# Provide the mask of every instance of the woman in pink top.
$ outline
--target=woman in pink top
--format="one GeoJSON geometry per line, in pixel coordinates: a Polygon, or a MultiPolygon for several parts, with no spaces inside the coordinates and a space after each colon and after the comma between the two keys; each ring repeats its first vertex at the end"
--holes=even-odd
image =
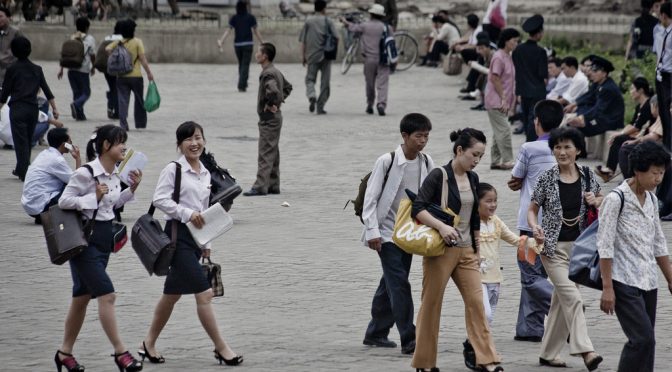
{"type": "Polygon", "coordinates": [[[513,154],[510,129],[507,116],[515,109],[515,70],[511,54],[518,44],[520,35],[518,31],[511,28],[502,30],[498,43],[499,50],[494,54],[491,60],[484,102],[493,131],[493,143],[491,149],[491,169],[499,169],[508,170],[513,168],[513,154]]]}

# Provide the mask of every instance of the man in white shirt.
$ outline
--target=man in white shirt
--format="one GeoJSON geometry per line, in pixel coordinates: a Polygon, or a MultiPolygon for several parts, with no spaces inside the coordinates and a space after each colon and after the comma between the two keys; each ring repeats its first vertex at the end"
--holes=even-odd
{"type": "Polygon", "coordinates": [[[48,210],[52,205],[56,205],[73,172],[62,154],[69,153],[75,160],[77,169],[81,164],[79,149],[73,145],[66,128],[53,128],[47,135],[49,147],[40,153],[30,165],[27,172],[21,199],[21,204],[28,215],[35,218],[35,224],[41,224],[40,213],[48,210]]]}
{"type": "Polygon", "coordinates": [[[566,76],[562,69],[562,60],[557,58],[551,57],[548,62],[548,70],[550,79],[547,85],[547,99],[556,99],[562,96],[562,95],[569,87],[571,85],[572,79],[566,76]]]}
{"type": "MultiPolygon", "coordinates": [[[[84,105],[91,95],[90,80],[89,75],[93,76],[95,72],[94,68],[96,49],[94,37],[88,33],[90,22],[88,18],[81,17],[76,20],[76,25],[77,31],[70,37],[73,39],[78,39],[83,43],[84,51],[84,59],[80,68],[70,68],[68,71],[68,78],[73,94],[73,101],[70,105],[72,113],[73,119],[80,121],[87,120],[84,111],[84,105]]],[[[63,75],[63,67],[61,67],[57,75],[59,81],[63,75]]]]}
{"type": "Polygon", "coordinates": [[[565,92],[560,95],[560,97],[549,97],[549,99],[557,99],[561,104],[566,105],[575,104],[576,99],[588,91],[589,83],[587,76],[578,68],[578,60],[574,57],[570,56],[563,59],[561,66],[562,72],[571,81],[565,92]]]}
{"type": "Polygon", "coordinates": [[[414,310],[410,284],[408,278],[413,257],[399,248],[392,240],[397,211],[402,199],[406,198],[406,188],[417,193],[423,180],[434,166],[432,159],[426,154],[421,153],[427,142],[432,125],[428,118],[422,114],[412,113],[403,117],[400,124],[400,130],[404,143],[399,146],[393,154],[387,153],[378,158],[368,180],[361,217],[365,226],[362,236],[362,243],[377,252],[381,261],[383,274],[373,299],[371,309],[371,318],[365,334],[363,345],[393,348],[397,346],[395,342],[388,339],[389,331],[395,324],[400,334],[402,354],[412,354],[415,350],[415,339],[414,310]]]}

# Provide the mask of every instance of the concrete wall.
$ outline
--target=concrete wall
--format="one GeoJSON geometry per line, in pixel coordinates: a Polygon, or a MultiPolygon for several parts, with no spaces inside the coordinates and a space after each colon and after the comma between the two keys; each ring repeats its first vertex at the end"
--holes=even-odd
{"type": "MultiPolygon", "coordinates": [[[[136,35],[144,41],[150,63],[236,63],[232,44],[233,40],[232,34],[228,39],[223,54],[219,52],[216,42],[217,38],[221,36],[223,29],[211,28],[195,28],[182,30],[176,27],[159,27],[137,28],[136,35]]],[[[64,26],[37,24],[23,24],[20,28],[31,40],[33,47],[32,60],[58,60],[62,43],[72,33],[72,28],[64,26]]],[[[264,40],[275,44],[277,51],[276,61],[283,63],[300,63],[298,37],[301,27],[301,23],[293,22],[284,24],[280,22],[273,25],[263,25],[259,27],[264,40]]],[[[562,31],[555,34],[564,36],[571,40],[587,39],[606,48],[623,48],[623,38],[615,34],[562,31]]],[[[101,27],[94,25],[90,31],[99,43],[111,30],[112,26],[101,27]]],[[[419,28],[409,30],[420,43],[423,34],[428,32],[424,29],[419,28]]],[[[344,53],[341,45],[339,53],[344,53]]],[[[553,32],[547,33],[552,36],[553,32]]]]}

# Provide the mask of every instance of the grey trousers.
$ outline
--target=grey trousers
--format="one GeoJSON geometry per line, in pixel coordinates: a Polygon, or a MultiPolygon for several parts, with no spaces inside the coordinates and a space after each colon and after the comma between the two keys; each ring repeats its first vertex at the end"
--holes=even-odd
{"type": "Polygon", "coordinates": [[[487,110],[489,119],[493,132],[493,142],[491,146],[491,164],[496,165],[506,163],[510,163],[514,160],[512,147],[511,132],[507,115],[495,109],[487,110]]]}
{"type": "Polygon", "coordinates": [[[282,115],[278,112],[270,118],[260,119],[258,125],[259,129],[258,152],[258,168],[256,181],[252,187],[262,193],[266,193],[271,189],[275,189],[279,190],[280,183],[279,174],[280,176],[279,167],[280,160],[279,145],[279,141],[282,124],[282,115]]]}
{"type": "Polygon", "coordinates": [[[121,128],[122,127],[127,130],[129,129],[127,117],[128,115],[130,100],[130,93],[133,92],[134,96],[134,112],[135,128],[146,128],[147,124],[147,112],[145,111],[143,94],[144,86],[142,77],[117,77],[118,110],[121,128]]]}
{"type": "Polygon", "coordinates": [[[366,91],[367,105],[373,105],[376,98],[376,92],[377,94],[377,104],[386,107],[387,105],[388,91],[388,86],[390,71],[389,66],[382,65],[376,61],[364,61],[364,71],[366,86],[366,91]]]}
{"type": "Polygon", "coordinates": [[[323,109],[330,95],[330,86],[331,68],[332,60],[323,59],[321,62],[307,65],[307,71],[305,79],[306,89],[306,95],[308,99],[317,99],[317,109],[323,109]],[[319,97],[317,97],[315,88],[318,72],[320,72],[320,92],[319,97]]]}

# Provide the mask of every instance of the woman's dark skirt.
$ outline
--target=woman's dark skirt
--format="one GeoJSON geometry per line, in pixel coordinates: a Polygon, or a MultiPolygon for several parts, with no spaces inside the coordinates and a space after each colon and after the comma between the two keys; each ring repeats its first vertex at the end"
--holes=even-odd
{"type": "MultiPolygon", "coordinates": [[[[164,286],[164,294],[197,294],[205,291],[211,287],[202,269],[200,262],[202,251],[192,237],[186,225],[182,223],[178,223],[176,251],[171,262],[171,266],[166,278],[164,286]]],[[[173,222],[169,220],[166,224],[165,231],[169,237],[171,237],[173,222]]]]}

